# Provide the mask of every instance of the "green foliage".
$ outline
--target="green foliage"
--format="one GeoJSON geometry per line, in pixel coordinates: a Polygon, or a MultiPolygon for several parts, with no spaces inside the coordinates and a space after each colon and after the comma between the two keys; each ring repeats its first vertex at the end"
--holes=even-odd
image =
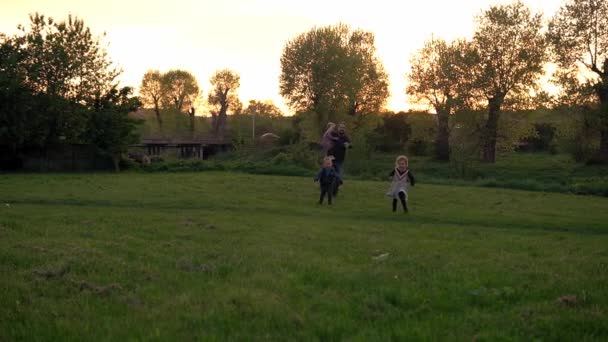
{"type": "Polygon", "coordinates": [[[63,98],[71,102],[92,105],[97,97],[107,92],[117,84],[116,78],[119,74],[104,50],[99,39],[94,37],[89,28],[85,25],[84,21],[70,15],[67,20],[60,22],[37,13],[30,16],[30,27],[19,26],[19,33],[15,35],[14,40],[24,54],[24,59],[20,65],[27,76],[26,81],[27,86],[36,92],[63,98]]]}
{"type": "MultiPolygon", "coordinates": [[[[608,193],[608,175],[604,166],[579,164],[567,154],[517,153],[501,153],[501,159],[495,164],[481,163],[478,158],[480,151],[479,145],[469,145],[470,139],[455,140],[462,131],[455,129],[453,133],[453,159],[448,163],[434,160],[430,157],[409,155],[410,166],[414,171],[419,182],[423,184],[439,184],[524,189],[538,191],[589,194],[604,196],[608,193]]],[[[308,145],[298,144],[291,146],[282,146],[277,148],[260,150],[247,146],[233,152],[220,154],[204,161],[191,161],[167,159],[163,162],[157,162],[143,168],[148,171],[186,171],[227,170],[258,174],[291,175],[305,176],[312,175],[317,171],[322,157],[320,151],[311,149],[308,145]]],[[[395,151],[391,154],[381,153],[372,153],[367,155],[356,147],[348,151],[344,167],[346,179],[385,180],[388,173],[392,168],[397,155],[408,154],[403,151],[395,151]]]]}
{"type": "Polygon", "coordinates": [[[437,129],[437,116],[426,113],[409,113],[407,116],[407,120],[411,128],[411,134],[408,143],[408,150],[415,155],[421,156],[422,155],[428,155],[432,153],[433,143],[435,140],[437,129]]]}
{"type": "MultiPolygon", "coordinates": [[[[562,87],[561,103],[570,106],[584,106],[594,108],[586,114],[585,121],[591,123],[599,132],[599,144],[593,158],[604,163],[608,163],[608,29],[608,5],[605,1],[591,0],[567,0],[550,21],[547,35],[551,43],[553,58],[560,68],[556,80],[562,87]]],[[[586,149],[595,142],[582,141],[576,153],[581,155],[581,159],[588,158],[586,149]]],[[[581,131],[585,134],[587,129],[583,126],[581,131]]],[[[587,135],[584,140],[588,140],[587,135]]]]}
{"type": "Polygon", "coordinates": [[[534,134],[524,139],[523,142],[527,145],[521,147],[520,150],[527,151],[533,151],[538,152],[542,151],[547,152],[556,152],[556,133],[557,129],[556,126],[550,123],[534,123],[534,134]]]}
{"type": "MultiPolygon", "coordinates": [[[[565,72],[572,71],[579,71],[580,67],[594,73],[580,75],[590,78],[586,79],[594,83],[603,83],[601,76],[608,74],[607,66],[604,61],[608,56],[608,31],[604,28],[608,27],[608,5],[605,1],[591,0],[567,0],[550,21],[547,35],[551,45],[553,58],[565,72]]],[[[588,82],[581,82],[571,78],[566,81],[566,86],[581,85],[588,82]]]]}
{"type": "Polygon", "coordinates": [[[160,113],[163,103],[163,99],[166,95],[164,94],[163,75],[157,70],[147,70],[143,77],[139,90],[140,98],[143,106],[151,107],[154,108],[159,129],[162,129],[162,118],[160,113]]]}
{"type": "Polygon", "coordinates": [[[35,94],[25,84],[26,74],[18,67],[24,57],[22,52],[14,41],[0,34],[0,145],[8,146],[15,152],[26,145],[35,146],[43,146],[45,135],[45,130],[48,125],[47,118],[38,113],[45,107],[43,102],[48,102],[49,97],[35,94]]]}
{"type": "Polygon", "coordinates": [[[500,149],[497,145],[498,139],[498,129],[501,112],[506,100],[515,103],[521,98],[527,97],[535,90],[539,79],[543,72],[543,67],[547,60],[546,49],[546,40],[541,31],[542,25],[542,14],[533,14],[520,0],[509,4],[492,6],[477,18],[478,25],[473,38],[473,46],[476,53],[476,61],[472,64],[473,68],[470,70],[472,95],[478,100],[474,102],[481,103],[487,101],[488,116],[484,126],[482,156],[484,161],[493,163],[496,159],[496,152],[500,149]]]}
{"type": "Polygon", "coordinates": [[[390,213],[390,201],[384,198],[385,182],[347,181],[333,208],[315,207],[319,187],[310,178],[259,176],[222,172],[209,173],[0,175],[0,193],[4,194],[0,216],[0,280],[0,340],[96,340],[188,340],[195,336],[202,340],[572,340],[606,340],[608,321],[601,308],[608,307],[608,249],[606,199],[534,192],[420,184],[410,191],[410,214],[390,213]]]}
{"type": "Polygon", "coordinates": [[[143,124],[139,126],[138,131],[142,138],[147,139],[164,139],[187,140],[199,137],[208,136],[211,131],[210,117],[194,116],[195,123],[194,128],[194,133],[191,129],[191,122],[189,117],[182,112],[178,112],[172,109],[161,110],[160,115],[163,125],[161,130],[158,124],[154,111],[149,109],[140,109],[136,116],[143,120],[143,124]]]}
{"type": "MultiPolygon", "coordinates": [[[[244,113],[240,114],[234,114],[227,117],[227,129],[234,141],[244,141],[248,144],[253,143],[253,125],[255,121],[255,134],[257,140],[262,135],[266,133],[273,133],[278,135],[281,137],[280,133],[285,131],[286,129],[290,129],[292,125],[291,118],[276,115],[260,114],[249,114],[244,113]]],[[[291,137],[288,135],[293,133],[287,132],[287,144],[289,144],[291,137]]]]}
{"type": "Polygon", "coordinates": [[[228,111],[231,110],[235,113],[239,113],[242,109],[242,104],[238,98],[237,92],[240,85],[240,76],[234,71],[227,69],[218,70],[211,76],[210,83],[212,88],[208,96],[208,101],[209,105],[213,106],[212,114],[214,118],[213,129],[215,135],[223,139],[226,128],[228,111]]]}
{"type": "Polygon", "coordinates": [[[20,26],[17,34],[12,37],[2,36],[0,40],[1,59],[0,64],[0,97],[4,100],[0,106],[0,120],[3,124],[0,130],[0,141],[7,141],[15,152],[28,147],[46,148],[53,144],[76,143],[86,142],[90,137],[91,118],[100,98],[113,91],[116,86],[116,78],[119,73],[113,66],[99,40],[93,36],[82,20],[69,16],[67,20],[60,22],[36,13],[30,16],[30,27],[20,26]]]}
{"type": "Polygon", "coordinates": [[[322,118],[320,114],[313,112],[300,112],[295,115],[294,122],[297,128],[299,141],[303,143],[319,143],[320,139],[325,128],[325,125],[322,125],[323,122],[327,122],[326,119],[322,118]]]}
{"type": "Polygon", "coordinates": [[[171,108],[178,112],[185,112],[192,107],[194,102],[199,95],[199,88],[198,83],[194,75],[188,71],[177,69],[172,69],[161,75],[161,96],[160,98],[164,108],[171,108]]]}
{"type": "Polygon", "coordinates": [[[397,113],[385,113],[381,115],[382,123],[376,128],[375,133],[372,137],[371,145],[377,150],[385,152],[394,151],[400,151],[404,150],[405,146],[411,135],[411,127],[408,121],[408,114],[403,112],[397,113]]]}
{"type": "Polygon", "coordinates": [[[129,146],[139,141],[139,136],[136,132],[136,127],[141,121],[132,118],[127,114],[136,110],[141,104],[137,98],[131,97],[132,92],[131,88],[126,87],[119,90],[113,89],[107,94],[99,100],[94,111],[92,112],[87,132],[87,136],[90,142],[94,145],[102,152],[113,157],[115,161],[115,166],[118,172],[118,161],[121,155],[126,152],[129,146]]]}
{"type": "MultiPolygon", "coordinates": [[[[436,136],[434,140],[435,154],[438,160],[450,160],[449,131],[449,117],[457,110],[466,106],[470,101],[471,96],[469,79],[472,66],[474,52],[471,43],[461,39],[448,44],[444,40],[432,38],[410,59],[411,70],[408,74],[408,86],[406,91],[412,103],[430,106],[436,111],[436,136]]],[[[413,143],[413,153],[423,155],[427,142],[417,138],[413,143]]]]}
{"type": "Polygon", "coordinates": [[[574,108],[568,108],[567,111],[571,114],[571,119],[567,122],[561,123],[557,128],[557,132],[558,148],[562,151],[568,153],[578,162],[585,162],[591,159],[599,148],[599,137],[600,133],[598,127],[593,124],[594,115],[592,109],[584,107],[579,107],[578,110],[574,108]]]}
{"type": "Polygon", "coordinates": [[[317,112],[318,125],[333,119],[332,115],[343,113],[354,115],[379,111],[388,97],[388,78],[381,63],[375,55],[374,37],[372,33],[359,30],[352,31],[347,25],[339,24],[338,25],[315,28],[292,39],[285,45],[281,59],[280,93],[297,112],[317,112]]]}
{"type": "Polygon", "coordinates": [[[269,100],[270,101],[264,101],[250,100],[247,107],[242,111],[242,114],[250,115],[263,116],[272,116],[270,117],[278,116],[282,116],[283,114],[279,108],[275,106],[273,102],[269,100]]]}

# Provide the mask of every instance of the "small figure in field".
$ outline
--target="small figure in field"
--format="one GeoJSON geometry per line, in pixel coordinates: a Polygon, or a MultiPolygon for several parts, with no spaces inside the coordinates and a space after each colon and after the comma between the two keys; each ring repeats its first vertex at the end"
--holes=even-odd
{"type": "Polygon", "coordinates": [[[340,176],[334,169],[331,157],[328,156],[324,158],[322,167],[316,176],[314,180],[319,182],[320,186],[321,193],[320,195],[319,204],[322,204],[325,196],[327,193],[328,203],[330,205],[332,204],[333,190],[336,183],[340,181],[340,176]]]}
{"type": "Polygon", "coordinates": [[[321,139],[321,145],[323,149],[323,152],[324,156],[328,156],[331,149],[333,149],[335,143],[338,139],[338,132],[336,131],[336,127],[335,123],[331,122],[327,123],[327,128],[323,135],[321,139]]]}
{"type": "Polygon", "coordinates": [[[389,190],[386,195],[393,198],[392,205],[393,212],[395,212],[397,208],[397,200],[400,199],[404,212],[408,213],[408,205],[407,207],[409,185],[414,186],[415,182],[414,176],[409,168],[408,157],[401,155],[396,158],[395,167],[390,173],[389,176],[392,182],[389,190]]]}

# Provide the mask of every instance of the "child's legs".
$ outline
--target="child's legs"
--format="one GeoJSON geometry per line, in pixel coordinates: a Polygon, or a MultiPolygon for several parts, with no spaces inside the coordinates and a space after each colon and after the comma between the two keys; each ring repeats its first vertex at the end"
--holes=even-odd
{"type": "Polygon", "coordinates": [[[396,211],[397,205],[397,199],[393,198],[392,205],[393,212],[396,211]]]}
{"type": "Polygon", "coordinates": [[[320,204],[322,203],[326,193],[327,193],[327,188],[325,186],[321,185],[320,190],[321,190],[319,202],[320,204]]]}
{"type": "Polygon", "coordinates": [[[404,191],[400,191],[398,194],[402,205],[404,210],[407,210],[407,193],[404,191]]]}

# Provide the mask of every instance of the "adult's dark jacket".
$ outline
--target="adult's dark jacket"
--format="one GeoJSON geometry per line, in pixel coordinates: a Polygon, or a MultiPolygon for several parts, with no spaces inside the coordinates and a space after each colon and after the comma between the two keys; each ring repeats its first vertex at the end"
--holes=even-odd
{"type": "Polygon", "coordinates": [[[328,155],[333,155],[336,161],[337,161],[341,163],[344,161],[347,147],[346,148],[345,143],[348,143],[348,148],[349,148],[353,147],[350,145],[350,139],[344,134],[338,134],[337,140],[334,142],[334,146],[328,151],[328,155]]]}

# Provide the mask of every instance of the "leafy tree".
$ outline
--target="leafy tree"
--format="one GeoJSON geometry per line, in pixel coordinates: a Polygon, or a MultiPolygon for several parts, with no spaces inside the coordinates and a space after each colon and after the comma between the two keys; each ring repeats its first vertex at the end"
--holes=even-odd
{"type": "Polygon", "coordinates": [[[27,76],[27,84],[36,92],[60,96],[72,102],[90,104],[96,97],[117,85],[116,78],[120,73],[113,65],[99,39],[94,37],[89,28],[85,26],[84,21],[70,15],[67,20],[58,22],[51,18],[37,13],[30,16],[30,27],[19,26],[19,33],[15,39],[25,53],[25,59],[22,64],[26,71],[27,76]]]}
{"type": "Polygon", "coordinates": [[[144,106],[152,106],[155,112],[158,125],[160,130],[162,131],[162,119],[160,111],[162,104],[164,94],[163,91],[163,75],[157,70],[149,70],[144,74],[139,91],[141,101],[144,106]]]}
{"type": "Polygon", "coordinates": [[[275,116],[282,116],[283,114],[279,108],[271,101],[264,101],[250,100],[248,105],[242,112],[242,114],[251,115],[255,115],[262,116],[260,115],[275,116]]]}
{"type": "Polygon", "coordinates": [[[96,98],[113,88],[116,84],[116,78],[120,72],[112,64],[98,38],[94,37],[82,20],[69,16],[67,20],[59,22],[36,13],[30,16],[30,27],[19,26],[19,32],[10,39],[4,38],[2,44],[8,52],[7,44],[12,45],[12,50],[19,52],[11,56],[19,56],[14,71],[21,76],[13,79],[20,84],[12,90],[19,89],[21,99],[13,99],[18,102],[19,110],[28,115],[28,123],[21,122],[21,136],[16,140],[29,144],[34,144],[44,148],[54,143],[73,142],[81,141],[85,132],[88,118],[86,109],[92,106],[96,98]],[[23,96],[28,97],[32,102],[25,104],[23,96]]]}
{"type": "Polygon", "coordinates": [[[238,98],[237,91],[240,85],[240,76],[235,72],[228,69],[223,69],[215,72],[211,78],[210,81],[212,88],[208,98],[208,103],[216,108],[211,112],[214,117],[214,133],[217,138],[222,140],[224,137],[227,119],[227,114],[228,110],[242,108],[242,104],[238,98]]]}
{"type": "Polygon", "coordinates": [[[34,114],[34,97],[30,89],[26,88],[24,84],[25,80],[25,75],[20,71],[19,64],[23,59],[23,54],[13,40],[0,33],[0,144],[9,146],[14,154],[26,141],[30,140],[31,130],[28,126],[28,122],[34,114]]]}
{"type": "Polygon", "coordinates": [[[296,111],[316,113],[319,124],[338,113],[358,114],[379,111],[388,97],[388,85],[387,76],[380,62],[375,55],[374,37],[372,33],[359,30],[351,31],[348,25],[339,25],[315,28],[294,38],[285,45],[281,59],[280,93],[296,111]]]}
{"type": "Polygon", "coordinates": [[[136,133],[136,126],[142,121],[129,117],[129,113],[137,110],[141,103],[137,97],[132,97],[132,88],[126,87],[119,90],[114,87],[106,94],[96,100],[88,127],[88,138],[98,149],[102,153],[112,157],[116,171],[119,171],[119,164],[122,154],[126,152],[129,146],[139,141],[139,137],[136,133]]]}
{"type": "Polygon", "coordinates": [[[608,161],[608,2],[601,0],[567,0],[551,20],[549,25],[548,36],[552,49],[554,59],[561,68],[557,81],[563,86],[565,103],[572,105],[583,105],[595,108],[591,125],[599,129],[600,135],[599,158],[604,161],[608,161]]]}
{"type": "Polygon", "coordinates": [[[546,41],[541,32],[542,24],[542,14],[533,14],[522,2],[518,1],[510,4],[492,6],[476,19],[478,25],[473,38],[473,45],[476,51],[476,60],[471,72],[474,88],[479,98],[487,102],[488,117],[484,127],[483,138],[482,159],[487,162],[495,162],[496,156],[497,133],[501,110],[507,96],[515,97],[527,95],[537,84],[538,79],[543,71],[543,66],[546,61],[546,41]]]}
{"type": "Polygon", "coordinates": [[[435,155],[438,160],[449,160],[450,156],[449,133],[449,116],[455,112],[459,105],[466,101],[466,97],[469,95],[466,87],[469,68],[472,54],[470,44],[463,40],[458,40],[448,44],[444,40],[433,38],[425,43],[424,47],[413,56],[410,62],[411,70],[407,77],[409,82],[406,91],[412,103],[430,105],[435,109],[437,116],[437,135],[435,139],[435,155]]]}
{"type": "Polygon", "coordinates": [[[248,105],[242,112],[242,114],[251,116],[252,124],[252,136],[255,140],[256,132],[256,118],[259,122],[259,119],[265,117],[269,118],[278,117],[282,116],[282,113],[278,107],[276,107],[272,101],[264,101],[250,100],[248,105]]]}
{"type": "Polygon", "coordinates": [[[190,72],[178,69],[174,69],[169,71],[162,75],[162,92],[163,96],[161,98],[164,103],[165,108],[172,108],[178,112],[184,112],[191,108],[194,101],[199,93],[199,87],[195,77],[190,72]]]}

